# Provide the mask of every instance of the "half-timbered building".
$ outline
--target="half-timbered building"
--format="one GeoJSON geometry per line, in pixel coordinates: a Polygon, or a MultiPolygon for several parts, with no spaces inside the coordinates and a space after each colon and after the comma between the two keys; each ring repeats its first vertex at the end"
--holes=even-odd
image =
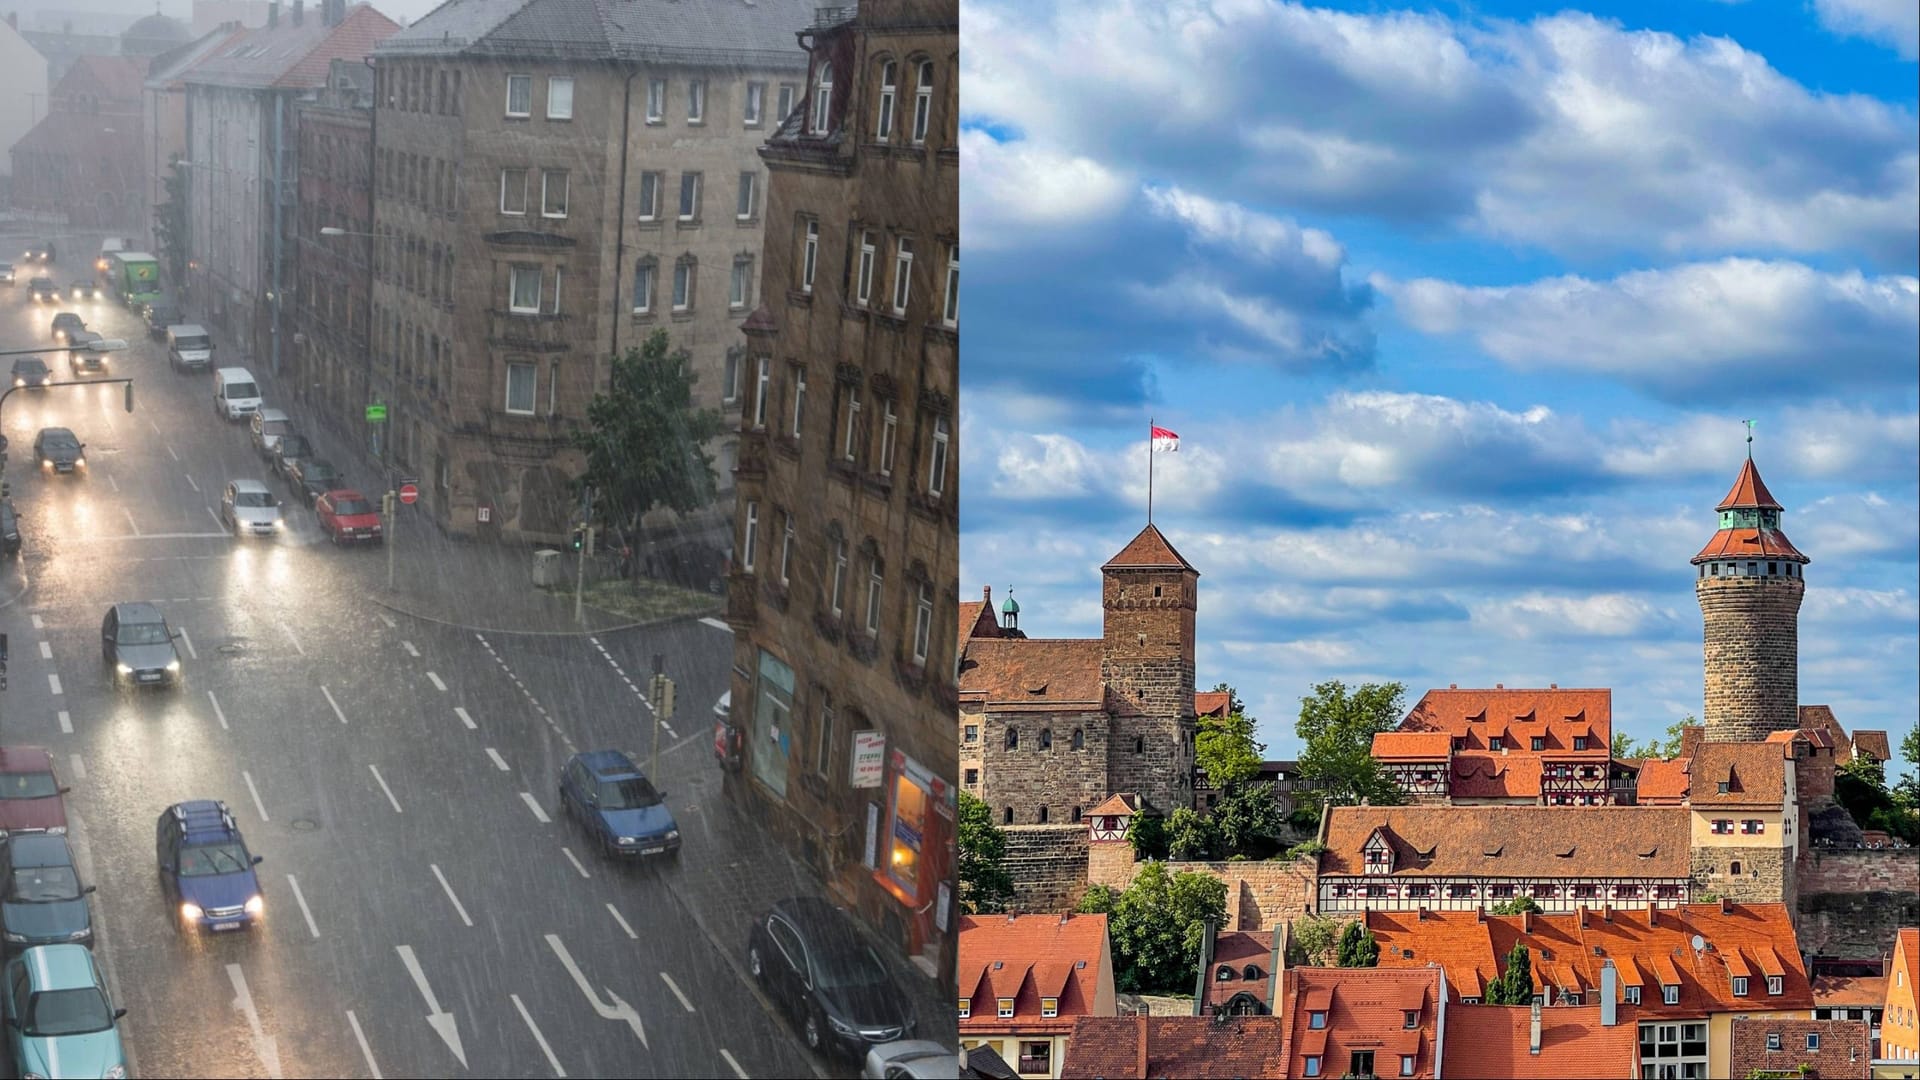
{"type": "Polygon", "coordinates": [[[1590,806],[1632,802],[1633,784],[1630,768],[1616,766],[1611,757],[1611,693],[1604,689],[1465,689],[1428,690],[1396,731],[1375,735],[1372,755],[1412,802],[1513,805],[1590,806]]]}

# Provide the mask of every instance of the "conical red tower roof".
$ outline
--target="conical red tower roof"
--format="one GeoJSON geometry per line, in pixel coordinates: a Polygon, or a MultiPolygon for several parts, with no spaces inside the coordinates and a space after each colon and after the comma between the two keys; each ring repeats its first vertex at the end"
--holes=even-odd
{"type": "Polygon", "coordinates": [[[1737,508],[1755,508],[1779,510],[1784,509],[1773,497],[1760,476],[1752,459],[1748,458],[1733,486],[1717,507],[1716,512],[1737,508]]]}
{"type": "Polygon", "coordinates": [[[1101,569],[1124,568],[1142,569],[1149,568],[1177,568],[1198,573],[1172,546],[1156,526],[1149,524],[1101,569]]]}

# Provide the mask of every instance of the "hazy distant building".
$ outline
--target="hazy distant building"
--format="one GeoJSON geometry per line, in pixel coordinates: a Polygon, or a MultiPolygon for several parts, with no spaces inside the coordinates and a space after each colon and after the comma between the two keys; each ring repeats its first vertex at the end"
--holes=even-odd
{"type": "Polygon", "coordinates": [[[11,148],[14,207],[53,216],[64,215],[69,227],[84,229],[124,229],[141,220],[140,105],[146,58],[120,56],[82,56],[50,90],[50,112],[11,148]]]}
{"type": "Polygon", "coordinates": [[[166,181],[172,160],[187,158],[186,135],[186,76],[197,63],[221,50],[227,41],[242,31],[220,28],[153,58],[143,85],[141,112],[141,164],[143,196],[137,234],[150,251],[159,252],[153,225],[156,207],[167,201],[166,181]]]}
{"type": "Polygon", "coordinates": [[[11,149],[46,112],[48,88],[48,60],[17,30],[17,16],[9,15],[0,25],[0,100],[8,103],[7,108],[0,108],[0,171],[4,171],[9,189],[12,172],[11,149]]]}
{"type": "Polygon", "coordinates": [[[270,14],[271,0],[195,0],[192,6],[191,31],[197,37],[233,22],[243,29],[256,29],[266,27],[270,14]]]}

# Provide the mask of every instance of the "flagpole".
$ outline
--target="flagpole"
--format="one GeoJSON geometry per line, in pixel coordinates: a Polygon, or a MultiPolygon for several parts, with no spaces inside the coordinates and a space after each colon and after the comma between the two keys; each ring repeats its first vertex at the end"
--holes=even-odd
{"type": "Polygon", "coordinates": [[[1149,459],[1149,483],[1147,503],[1147,523],[1151,526],[1152,520],[1153,467],[1153,422],[1150,416],[1149,459]]]}

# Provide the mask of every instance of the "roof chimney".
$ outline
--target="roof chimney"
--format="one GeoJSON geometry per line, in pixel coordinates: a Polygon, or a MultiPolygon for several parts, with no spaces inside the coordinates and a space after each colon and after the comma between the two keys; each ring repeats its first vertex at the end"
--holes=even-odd
{"type": "Polygon", "coordinates": [[[1486,919],[1486,906],[1482,904],[1476,907],[1476,923],[1484,923],[1486,919]]]}
{"type": "Polygon", "coordinates": [[[1603,961],[1600,982],[1601,1014],[1601,1023],[1603,1027],[1617,1026],[1617,972],[1611,959],[1603,961]]]}
{"type": "Polygon", "coordinates": [[[1496,683],[1496,690],[1503,690],[1505,686],[1501,683],[1496,683]]]}
{"type": "Polygon", "coordinates": [[[1655,927],[1659,926],[1658,908],[1657,901],[1649,903],[1648,908],[1648,923],[1649,927],[1655,927]]]}
{"type": "Polygon", "coordinates": [[[1523,934],[1530,934],[1532,930],[1532,924],[1533,912],[1530,908],[1522,911],[1521,915],[1522,923],[1521,927],[1523,934]]]}
{"type": "Polygon", "coordinates": [[[990,606],[991,604],[991,585],[983,585],[983,602],[990,606]]]}
{"type": "Polygon", "coordinates": [[[1609,903],[1603,905],[1603,920],[1609,922],[1613,922],[1613,909],[1611,904],[1609,903]]]}
{"type": "Polygon", "coordinates": [[[1549,688],[1553,690],[1558,690],[1557,683],[1550,683],[1549,688]]]}
{"type": "Polygon", "coordinates": [[[1720,899],[1720,910],[1722,914],[1732,914],[1732,901],[1730,897],[1722,896],[1720,899]]]}
{"type": "Polygon", "coordinates": [[[277,28],[279,18],[280,6],[279,0],[270,0],[268,7],[268,21],[267,28],[271,30],[277,28]]]}
{"type": "Polygon", "coordinates": [[[1417,910],[1417,921],[1426,921],[1430,916],[1429,908],[1425,905],[1420,905],[1417,910]]]}
{"type": "Polygon", "coordinates": [[[1530,1041],[1529,1054],[1535,1056],[1539,1055],[1541,1050],[1541,1004],[1537,1000],[1531,1004],[1529,1037],[1530,1041]]]}
{"type": "Polygon", "coordinates": [[[1452,683],[1448,685],[1450,690],[1457,690],[1458,688],[1457,683],[1452,683]]]}
{"type": "Polygon", "coordinates": [[[1279,996],[1282,973],[1286,966],[1286,955],[1289,945],[1291,922],[1282,922],[1274,934],[1269,970],[1267,994],[1267,1005],[1270,1015],[1278,1014],[1279,996]]]}
{"type": "Polygon", "coordinates": [[[1206,1012],[1209,982],[1216,944],[1217,926],[1212,917],[1204,919],[1204,927],[1200,953],[1200,960],[1191,1015],[1200,1016],[1206,1012]]]}
{"type": "Polygon", "coordinates": [[[297,27],[303,25],[304,17],[304,0],[294,0],[292,11],[292,24],[297,27]]]}

